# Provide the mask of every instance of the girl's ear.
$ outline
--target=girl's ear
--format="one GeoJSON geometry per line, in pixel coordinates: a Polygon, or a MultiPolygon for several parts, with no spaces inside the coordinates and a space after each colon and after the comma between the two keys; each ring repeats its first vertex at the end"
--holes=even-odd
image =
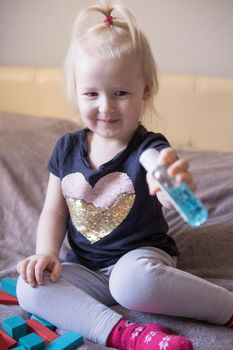
{"type": "Polygon", "coordinates": [[[143,100],[145,100],[149,98],[151,94],[152,86],[152,84],[149,84],[145,85],[145,86],[143,94],[143,100]]]}

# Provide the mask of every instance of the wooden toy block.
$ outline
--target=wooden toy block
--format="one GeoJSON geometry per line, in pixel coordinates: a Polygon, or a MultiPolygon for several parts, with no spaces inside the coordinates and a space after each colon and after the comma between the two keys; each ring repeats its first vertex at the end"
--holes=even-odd
{"type": "Polygon", "coordinates": [[[26,349],[22,346],[20,345],[18,346],[13,348],[13,350],[24,350],[26,349]]]}
{"type": "Polygon", "coordinates": [[[40,317],[32,314],[31,317],[31,319],[34,319],[38,321],[48,328],[54,331],[56,330],[56,326],[55,326],[48,321],[43,319],[43,318],[40,317]]]}
{"type": "Polygon", "coordinates": [[[9,277],[3,277],[5,278],[1,279],[1,285],[0,289],[9,294],[15,297],[16,297],[16,288],[17,280],[15,278],[9,277]]]}
{"type": "Polygon", "coordinates": [[[35,333],[31,333],[19,339],[19,344],[23,346],[25,349],[30,350],[39,350],[44,348],[45,344],[44,340],[36,334],[35,333]]]}
{"type": "Polygon", "coordinates": [[[59,337],[59,335],[51,330],[35,319],[29,319],[31,320],[26,320],[26,323],[28,327],[28,333],[33,332],[35,333],[43,339],[45,339],[44,340],[47,346],[51,341],[52,341],[59,337]]]}
{"type": "Polygon", "coordinates": [[[0,304],[11,305],[18,304],[18,301],[17,297],[15,297],[1,290],[0,291],[0,304]]]}
{"type": "Polygon", "coordinates": [[[50,343],[46,348],[46,350],[74,350],[78,347],[84,343],[83,338],[80,334],[72,330],[67,332],[55,340],[50,343]]]}
{"type": "Polygon", "coordinates": [[[0,349],[3,350],[8,350],[8,347],[2,335],[0,335],[0,349]]]}
{"type": "Polygon", "coordinates": [[[16,340],[26,335],[27,333],[27,325],[25,321],[19,316],[13,316],[9,318],[2,321],[2,330],[10,336],[16,340]]]}
{"type": "Polygon", "coordinates": [[[0,330],[0,337],[1,335],[7,345],[7,348],[11,348],[17,345],[17,341],[8,335],[1,329],[0,330]]]}

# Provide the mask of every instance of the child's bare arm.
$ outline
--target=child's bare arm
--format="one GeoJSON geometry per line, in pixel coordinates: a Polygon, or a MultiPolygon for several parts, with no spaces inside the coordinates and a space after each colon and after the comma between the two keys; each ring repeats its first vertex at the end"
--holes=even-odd
{"type": "Polygon", "coordinates": [[[47,192],[45,201],[38,225],[37,231],[36,254],[29,257],[18,263],[18,270],[24,280],[34,287],[36,283],[42,284],[44,271],[47,269],[51,271],[51,280],[55,281],[59,276],[61,268],[61,264],[59,260],[59,254],[60,248],[65,236],[68,216],[68,211],[65,200],[61,192],[60,179],[51,174],[49,180],[47,192]]]}

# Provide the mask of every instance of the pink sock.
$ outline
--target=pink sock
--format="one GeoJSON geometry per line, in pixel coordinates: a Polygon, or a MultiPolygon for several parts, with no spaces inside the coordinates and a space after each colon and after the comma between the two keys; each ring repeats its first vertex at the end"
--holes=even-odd
{"type": "Polygon", "coordinates": [[[230,319],[225,325],[229,328],[233,329],[233,315],[230,319]]]}
{"type": "Polygon", "coordinates": [[[192,343],[187,339],[183,337],[169,334],[165,327],[154,323],[148,324],[139,324],[133,323],[122,318],[115,326],[111,332],[108,338],[107,342],[107,346],[114,347],[121,350],[187,350],[193,350],[192,343]]]}

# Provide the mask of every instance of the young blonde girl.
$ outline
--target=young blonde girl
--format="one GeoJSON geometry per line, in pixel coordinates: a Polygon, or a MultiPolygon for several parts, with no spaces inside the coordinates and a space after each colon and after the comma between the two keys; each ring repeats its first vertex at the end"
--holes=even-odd
{"type": "Polygon", "coordinates": [[[177,247],[173,239],[167,235],[168,227],[162,212],[162,206],[171,207],[169,202],[150,175],[146,176],[145,171],[139,163],[140,154],[147,148],[155,148],[160,151],[160,162],[168,165],[168,173],[180,182],[185,182],[194,190],[195,185],[186,160],[178,158],[163,135],[147,131],[140,123],[142,115],[153,109],[153,102],[158,86],[155,63],[147,39],[138,28],[134,18],[126,8],[117,4],[109,6],[102,3],[85,10],[78,16],[66,60],[65,68],[68,97],[79,110],[85,129],[64,135],[57,143],[48,165],[50,175],[45,202],[38,224],[36,254],[25,259],[18,264],[19,278],[17,292],[20,304],[24,309],[49,321],[61,328],[76,330],[92,342],[124,350],[164,349],[169,350],[193,350],[191,342],[183,337],[169,334],[165,328],[157,324],[136,324],[125,319],[109,307],[118,303],[129,309],[146,312],[194,318],[232,327],[233,294],[224,289],[176,268],[177,247]],[[67,231],[71,248],[64,264],[59,261],[59,251],[67,231]],[[99,14],[95,25],[87,26],[87,21],[92,14],[99,14]]]}

